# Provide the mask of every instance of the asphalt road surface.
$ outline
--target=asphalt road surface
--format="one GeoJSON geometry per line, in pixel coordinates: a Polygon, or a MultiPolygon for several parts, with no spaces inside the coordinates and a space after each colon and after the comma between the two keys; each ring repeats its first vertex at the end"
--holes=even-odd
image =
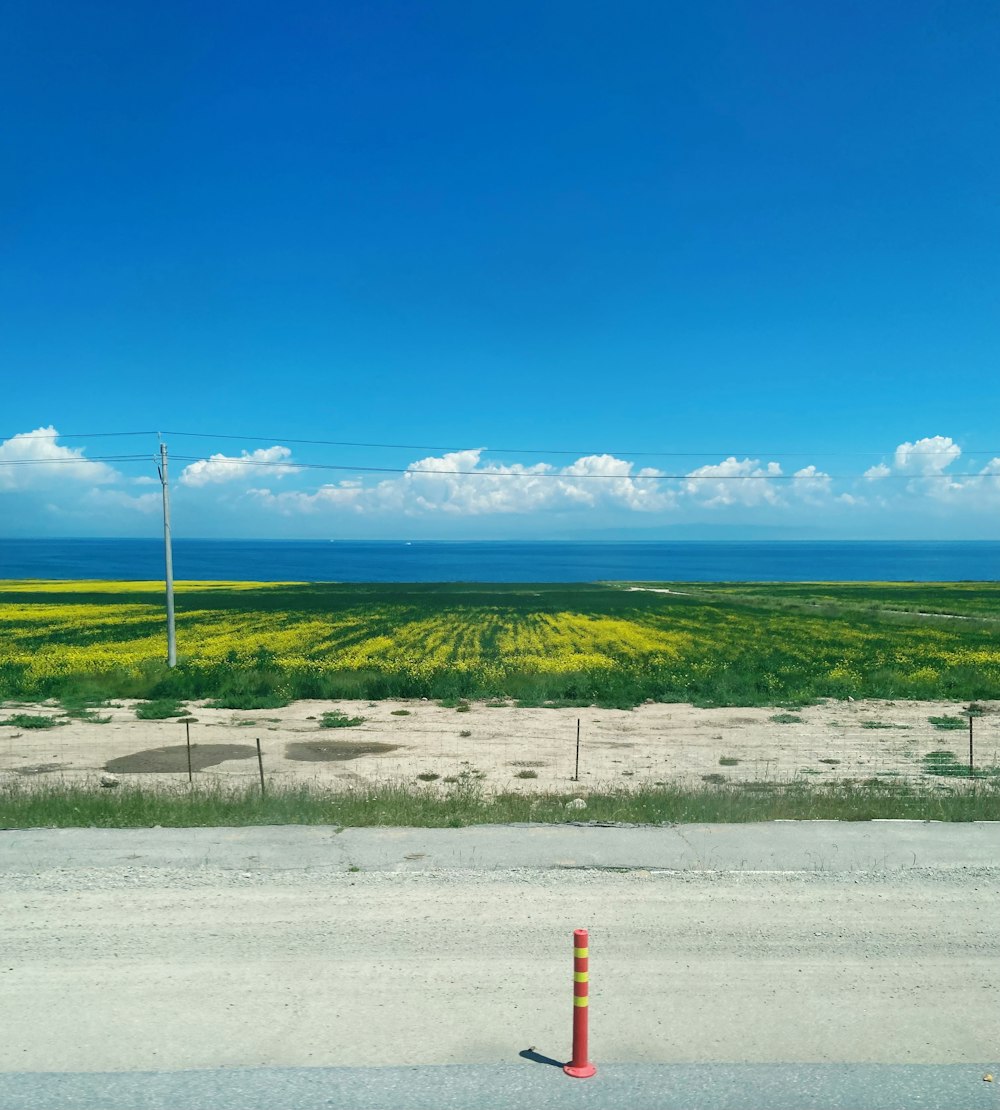
{"type": "Polygon", "coordinates": [[[227,1107],[617,1106],[650,1107],[1000,1107],[1000,824],[942,825],[889,822],[842,826],[832,823],[666,829],[336,830],[327,828],[0,832],[0,1109],[227,1107]],[[571,1081],[548,1062],[569,1056],[572,928],[591,931],[591,1043],[597,1079],[571,1081]]]}

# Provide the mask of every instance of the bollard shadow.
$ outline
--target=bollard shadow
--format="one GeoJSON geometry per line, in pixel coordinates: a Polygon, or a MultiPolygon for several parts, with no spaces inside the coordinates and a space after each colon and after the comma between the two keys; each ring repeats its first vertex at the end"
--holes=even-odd
{"type": "Polygon", "coordinates": [[[518,1056],[530,1062],[542,1064],[563,1068],[564,1062],[545,1056],[539,1053],[532,1047],[519,1052],[518,1056]]]}

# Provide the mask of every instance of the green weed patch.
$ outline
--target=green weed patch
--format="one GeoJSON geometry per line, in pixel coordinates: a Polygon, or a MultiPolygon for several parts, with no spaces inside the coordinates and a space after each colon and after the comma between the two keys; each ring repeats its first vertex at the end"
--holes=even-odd
{"type": "Polygon", "coordinates": [[[365,719],[363,716],[350,716],[338,711],[330,711],[322,714],[320,721],[320,727],[326,729],[355,727],[364,723],[365,719]]]}

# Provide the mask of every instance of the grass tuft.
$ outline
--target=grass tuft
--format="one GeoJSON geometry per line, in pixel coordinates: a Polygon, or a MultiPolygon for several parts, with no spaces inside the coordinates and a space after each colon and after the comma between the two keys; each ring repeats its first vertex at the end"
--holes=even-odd
{"type": "Polygon", "coordinates": [[[135,716],[141,720],[155,720],[186,716],[186,709],[173,698],[161,698],[140,703],[135,708],[135,716]]]}
{"type": "Polygon", "coordinates": [[[975,772],[965,763],[960,763],[953,752],[946,750],[937,750],[925,754],[922,760],[925,770],[929,774],[944,777],[966,778],[975,777],[975,772]]]}
{"type": "Polygon", "coordinates": [[[965,729],[969,727],[967,719],[960,716],[931,716],[927,719],[934,727],[940,730],[954,730],[965,729]]]}
{"type": "Polygon", "coordinates": [[[351,717],[340,711],[327,711],[322,714],[319,727],[325,729],[355,727],[363,724],[366,718],[362,716],[351,717]]]}
{"type": "Polygon", "coordinates": [[[18,713],[13,715],[0,723],[6,725],[28,730],[50,729],[66,723],[53,716],[18,713]]]}

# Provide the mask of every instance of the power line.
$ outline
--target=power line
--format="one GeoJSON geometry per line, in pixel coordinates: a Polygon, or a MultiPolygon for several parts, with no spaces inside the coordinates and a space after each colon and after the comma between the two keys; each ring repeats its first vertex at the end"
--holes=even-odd
{"type": "MultiPolygon", "coordinates": [[[[466,476],[487,478],[552,479],[572,480],[583,479],[664,481],[668,480],[683,481],[697,480],[716,481],[797,481],[857,480],[860,475],[801,474],[709,475],[687,474],[580,474],[557,471],[534,472],[528,471],[496,471],[423,468],[401,468],[259,460],[242,457],[224,457],[207,460],[198,456],[173,455],[176,460],[188,462],[211,462],[218,465],[248,466],[287,470],[308,470],[405,475],[410,474],[445,476],[466,476]]],[[[989,474],[967,473],[920,475],[897,473],[884,478],[904,479],[989,477],[989,474]]]]}
{"type": "MultiPolygon", "coordinates": [[[[259,460],[246,457],[217,457],[211,460],[192,455],[175,455],[173,459],[187,463],[210,462],[214,465],[302,471],[321,471],[402,475],[455,476],[487,478],[570,480],[695,481],[802,481],[814,482],[859,480],[863,475],[828,474],[823,472],[811,474],[712,474],[678,473],[638,474],[574,473],[563,470],[534,471],[530,470],[471,470],[407,467],[379,467],[357,464],[305,463],[275,460],[259,460]]],[[[151,456],[142,454],[63,458],[0,460],[0,466],[76,465],[102,463],[150,462],[151,456]]],[[[882,475],[879,480],[948,480],[962,478],[1000,477],[1000,472],[958,472],[927,474],[897,473],[882,475]]]]}
{"type": "MultiPolygon", "coordinates": [[[[575,449],[490,447],[472,448],[468,446],[392,443],[306,439],[276,435],[269,436],[239,435],[228,433],[200,433],[184,431],[161,431],[148,430],[80,433],[16,433],[6,437],[6,441],[14,439],[19,441],[38,440],[165,436],[240,442],[345,447],[362,449],[438,451],[450,453],[474,450],[492,454],[560,455],[580,457],[607,454],[619,456],[677,458],[750,456],[776,458],[799,457],[804,456],[852,458],[887,455],[883,449],[850,452],[842,451],[819,451],[808,449],[798,451],[720,450],[661,451],[626,449],[575,449]]],[[[1000,455],[1000,448],[980,448],[974,454],[1000,455]]],[[[907,453],[909,457],[940,454],[938,451],[912,451],[907,453]]]]}
{"type": "Polygon", "coordinates": [[[85,464],[103,462],[134,462],[138,461],[149,462],[152,456],[143,454],[134,455],[92,456],[94,457],[78,456],[65,458],[33,459],[0,460],[0,466],[52,465],[85,464]]]}
{"type": "MultiPolygon", "coordinates": [[[[581,456],[612,454],[648,457],[695,457],[707,455],[727,454],[719,451],[691,451],[681,452],[630,450],[578,450],[542,448],[481,447],[445,445],[372,443],[352,441],[334,441],[276,436],[265,437],[224,434],[166,431],[161,434],[168,436],[264,443],[346,447],[367,449],[438,451],[448,453],[457,453],[469,450],[479,450],[485,453],[581,456]]],[[[772,457],[805,455],[811,452],[768,452],[772,457]]],[[[728,454],[746,454],[746,452],[728,452],[728,454]]],[[[865,454],[878,454],[874,451],[865,454]]]]}
{"type": "Polygon", "coordinates": [[[136,437],[155,436],[159,434],[155,431],[117,431],[113,432],[71,433],[18,433],[5,437],[5,442],[14,439],[19,441],[30,440],[75,439],[125,437],[136,437]]]}
{"type": "MultiPolygon", "coordinates": [[[[711,474],[677,473],[637,474],[574,473],[565,471],[497,470],[469,470],[407,467],[378,467],[358,465],[259,460],[243,457],[218,457],[208,460],[200,456],[174,455],[175,460],[189,463],[210,462],[220,465],[302,471],[321,471],[402,475],[455,476],[490,478],[571,480],[696,481],[854,481],[864,476],[820,473],[810,474],[711,474]]],[[[0,460],[0,466],[76,465],[98,463],[150,462],[151,456],[143,454],[40,459],[0,460]]],[[[960,478],[1000,477],[1000,472],[951,472],[953,473],[921,474],[896,473],[882,476],[879,480],[948,480],[960,478]]]]}
{"type": "MultiPolygon", "coordinates": [[[[575,449],[491,447],[473,448],[467,446],[360,442],[356,441],[335,441],[277,436],[261,436],[175,431],[162,431],[164,436],[264,443],[346,447],[370,449],[437,451],[452,453],[475,449],[490,453],[544,455],[588,456],[608,454],[622,456],[687,458],[705,456],[766,456],[771,458],[811,456],[822,457],[854,457],[883,456],[887,453],[881,449],[851,452],[818,451],[807,449],[796,451],[723,451],[719,450],[663,451],[612,449],[589,450],[575,449]]],[[[910,451],[907,456],[926,455],[938,455],[938,451],[910,451]]],[[[1000,448],[992,449],[977,449],[976,454],[1000,454],[1000,448]]]]}

